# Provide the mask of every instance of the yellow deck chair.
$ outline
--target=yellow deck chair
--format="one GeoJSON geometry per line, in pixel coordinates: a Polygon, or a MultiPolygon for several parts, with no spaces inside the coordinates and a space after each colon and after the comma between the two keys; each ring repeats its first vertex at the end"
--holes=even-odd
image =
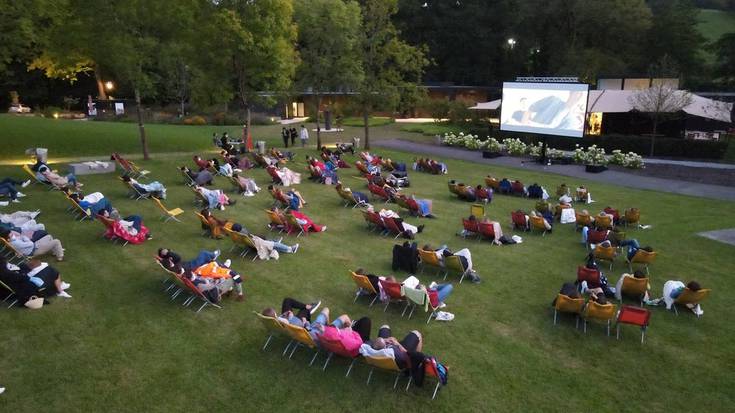
{"type": "Polygon", "coordinates": [[[588,302],[583,311],[582,316],[584,323],[584,332],[586,332],[587,321],[593,321],[606,324],[607,335],[610,336],[610,327],[612,319],[614,319],[616,315],[617,305],[610,303],[604,304],[600,304],[594,301],[588,302]]]}
{"type": "Polygon", "coordinates": [[[429,251],[417,249],[419,255],[421,266],[421,274],[427,266],[437,269],[438,273],[444,270],[439,260],[439,259],[434,251],[429,251]]]}
{"type": "Polygon", "coordinates": [[[640,264],[644,266],[646,270],[646,274],[649,274],[649,265],[653,263],[658,255],[656,251],[649,252],[641,249],[638,249],[632,259],[628,260],[629,268],[630,272],[634,271],[633,270],[633,264],[640,264]]]}
{"type": "Polygon", "coordinates": [[[470,208],[470,214],[475,216],[476,217],[484,217],[485,215],[485,207],[481,204],[472,204],[470,208]]]}
{"type": "Polygon", "coordinates": [[[364,360],[367,365],[372,366],[368,376],[366,384],[369,384],[372,377],[373,373],[376,369],[382,370],[396,375],[393,388],[395,389],[402,374],[403,370],[399,368],[394,358],[388,357],[366,356],[365,355],[364,360]]]}
{"type": "Polygon", "coordinates": [[[162,213],[161,219],[163,219],[165,223],[171,220],[178,222],[182,222],[176,217],[184,213],[184,211],[180,208],[175,208],[170,210],[166,208],[163,204],[161,200],[155,197],[151,197],[154,203],[162,213]]]}
{"type": "Polygon", "coordinates": [[[631,209],[626,209],[624,212],[624,218],[625,226],[631,225],[635,225],[639,224],[640,220],[640,210],[637,208],[629,208],[631,209]]]}
{"type": "Polygon", "coordinates": [[[354,281],[358,288],[355,294],[355,298],[352,302],[356,302],[358,298],[366,293],[369,295],[374,295],[374,297],[368,306],[372,306],[379,297],[379,292],[377,291],[369,280],[367,276],[360,274],[351,271],[351,277],[353,281],[354,281]]]}
{"type": "Polygon", "coordinates": [[[303,327],[297,326],[290,324],[282,324],[285,330],[293,341],[293,347],[289,356],[289,360],[299,347],[306,347],[314,350],[314,354],[309,365],[312,366],[319,352],[317,345],[308,331],[303,327]]]}
{"type": "Polygon", "coordinates": [[[459,195],[459,192],[457,188],[457,183],[455,182],[450,182],[452,181],[448,182],[448,188],[450,193],[457,195],[459,195]]]}
{"type": "Polygon", "coordinates": [[[587,226],[591,227],[592,225],[592,219],[590,215],[588,214],[584,214],[575,211],[575,215],[576,221],[575,226],[575,230],[581,228],[585,226],[587,226]]]}
{"type": "Polygon", "coordinates": [[[303,234],[308,234],[304,229],[302,226],[294,216],[289,213],[285,215],[286,220],[290,229],[297,228],[299,231],[297,235],[297,237],[298,237],[303,234]]]}
{"type": "Polygon", "coordinates": [[[248,241],[248,237],[244,234],[234,231],[229,228],[222,228],[225,234],[229,237],[233,244],[229,251],[229,252],[233,252],[238,247],[242,249],[238,254],[241,257],[246,257],[253,243],[248,241]]]}
{"type": "Polygon", "coordinates": [[[71,212],[75,215],[75,220],[82,221],[86,219],[93,220],[92,214],[90,209],[85,209],[80,206],[78,202],[71,198],[68,194],[64,193],[65,196],[71,205],[71,212]]]}
{"type": "Polygon", "coordinates": [[[603,216],[597,215],[595,218],[594,223],[597,228],[606,229],[612,229],[613,225],[613,220],[611,216],[606,216],[608,215],[603,216]]]}
{"type": "MultiPolygon", "coordinates": [[[[711,291],[711,289],[701,289],[695,292],[689,289],[690,288],[685,288],[682,292],[676,299],[672,307],[677,315],[678,315],[677,305],[697,305],[702,301],[707,298],[711,291]]],[[[701,317],[697,313],[697,318],[701,317]]]]}
{"type": "Polygon", "coordinates": [[[489,176],[488,176],[484,178],[486,185],[487,186],[493,188],[493,190],[498,190],[499,188],[499,182],[496,178],[489,176]]]}
{"type": "Polygon", "coordinates": [[[444,278],[446,281],[446,279],[450,273],[455,273],[460,275],[460,279],[459,283],[461,284],[466,275],[470,273],[470,269],[465,267],[462,263],[460,256],[452,255],[454,256],[450,256],[444,257],[444,265],[446,270],[444,278]]]}
{"type": "Polygon", "coordinates": [[[28,174],[34,184],[40,184],[49,188],[50,189],[57,189],[55,186],[48,182],[43,181],[39,180],[35,173],[31,170],[30,166],[26,164],[23,164],[22,167],[23,171],[28,174]]]}
{"type": "Polygon", "coordinates": [[[557,323],[558,313],[570,313],[575,315],[575,319],[576,323],[575,328],[578,328],[579,320],[579,316],[581,313],[585,303],[585,300],[582,298],[572,298],[566,295],[558,294],[554,304],[554,311],[553,324],[556,325],[557,323]]]}
{"type": "Polygon", "coordinates": [[[8,293],[8,295],[3,299],[3,303],[9,302],[9,304],[6,308],[10,308],[14,306],[18,301],[16,292],[9,286],[1,281],[0,282],[0,290],[5,289],[8,293]]]}
{"type": "Polygon", "coordinates": [[[529,221],[530,227],[532,230],[537,230],[542,231],[542,236],[546,236],[545,235],[548,231],[545,225],[545,218],[541,216],[534,216],[530,215],[529,217],[529,221]]]}
{"type": "Polygon", "coordinates": [[[286,330],[284,326],[278,319],[273,317],[269,317],[257,312],[253,311],[253,312],[257,317],[268,333],[268,337],[264,345],[261,350],[265,350],[270,343],[273,338],[277,335],[281,335],[289,338],[289,342],[284,351],[282,355],[284,355],[289,348],[292,341],[286,330]]]}
{"type": "Polygon", "coordinates": [[[646,293],[650,287],[649,282],[649,278],[624,277],[621,287],[621,304],[622,302],[622,296],[624,295],[637,297],[639,301],[641,306],[643,305],[643,298],[646,293]]]}
{"type": "Polygon", "coordinates": [[[208,235],[213,238],[217,230],[215,229],[203,215],[198,212],[194,211],[194,213],[199,219],[203,227],[202,234],[202,236],[206,236],[208,235]],[[208,229],[204,229],[205,226],[208,229]]]}
{"type": "Polygon", "coordinates": [[[274,211],[269,210],[265,210],[265,211],[269,218],[270,223],[268,224],[269,229],[279,229],[279,232],[283,232],[286,226],[286,222],[284,217],[274,211]]]}
{"type": "Polygon", "coordinates": [[[0,238],[0,253],[8,262],[13,263],[14,261],[19,262],[23,262],[28,260],[29,258],[20,252],[7,240],[1,237],[0,238]]]}
{"type": "Polygon", "coordinates": [[[615,247],[611,246],[607,247],[601,245],[597,245],[593,251],[594,257],[599,260],[609,261],[610,265],[610,270],[612,270],[614,261],[617,255],[617,251],[615,247]]]}

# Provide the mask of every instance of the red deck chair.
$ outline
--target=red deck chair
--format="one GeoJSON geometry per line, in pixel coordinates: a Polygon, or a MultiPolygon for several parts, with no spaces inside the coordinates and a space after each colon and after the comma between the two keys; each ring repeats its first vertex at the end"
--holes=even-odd
{"type": "Polygon", "coordinates": [[[587,241],[588,245],[591,244],[598,244],[608,239],[608,230],[589,230],[587,236],[587,241]]]}
{"type": "Polygon", "coordinates": [[[526,214],[522,211],[516,211],[511,214],[513,229],[521,229],[528,232],[529,228],[528,224],[526,221],[526,214]]]}
{"type": "MultiPolygon", "coordinates": [[[[222,307],[208,299],[187,277],[180,277],[183,282],[195,297],[200,299],[203,303],[195,313],[199,313],[204,307],[208,306],[212,306],[217,308],[222,309],[222,307]]],[[[189,304],[194,301],[195,300],[190,300],[189,304]]]]}
{"type": "Polygon", "coordinates": [[[283,184],[281,179],[280,178],[277,173],[277,169],[272,166],[268,166],[267,165],[266,170],[268,173],[272,178],[272,182],[276,184],[282,185],[283,184]]]}
{"type": "Polygon", "coordinates": [[[577,278],[578,282],[587,281],[589,287],[594,288],[600,285],[600,274],[599,270],[592,269],[582,266],[578,266],[577,274],[577,278]]]}
{"type": "Polygon", "coordinates": [[[411,213],[411,214],[421,216],[419,206],[415,199],[410,198],[406,198],[406,202],[408,206],[411,213]]]}
{"type": "Polygon", "coordinates": [[[384,200],[387,204],[390,200],[390,198],[383,188],[376,185],[372,183],[368,183],[368,188],[371,193],[375,196],[384,200]]]}
{"type": "Polygon", "coordinates": [[[348,377],[358,357],[355,357],[346,350],[340,341],[327,340],[322,336],[320,336],[319,341],[320,347],[327,352],[328,352],[328,356],[325,362],[323,367],[323,371],[325,371],[329,363],[334,355],[344,357],[352,360],[352,361],[344,377],[348,377]]]}
{"type": "Polygon", "coordinates": [[[521,195],[521,196],[525,195],[524,187],[522,183],[520,182],[515,181],[511,183],[511,193],[515,195],[521,195]]]}
{"type": "Polygon", "coordinates": [[[383,222],[385,223],[385,227],[389,232],[390,233],[396,234],[394,238],[395,239],[402,235],[403,232],[401,228],[399,227],[394,218],[383,218],[383,222]]]}
{"type": "MultiPolygon", "coordinates": [[[[462,221],[465,232],[469,232],[479,236],[480,232],[479,223],[478,221],[472,221],[463,218],[462,221]]],[[[466,234],[463,234],[463,238],[466,238],[466,234]]]]}
{"type": "Polygon", "coordinates": [[[383,232],[387,229],[384,221],[381,216],[377,213],[367,211],[367,215],[370,221],[375,227],[383,232]]]}
{"type": "Polygon", "coordinates": [[[604,210],[604,212],[613,216],[613,220],[615,224],[616,223],[619,221],[620,217],[620,215],[619,210],[610,207],[606,207],[604,210]]]}
{"type": "Polygon", "coordinates": [[[388,298],[388,300],[384,309],[384,312],[386,312],[388,307],[391,303],[398,302],[406,302],[407,304],[403,311],[402,316],[405,312],[406,308],[408,308],[408,303],[405,297],[402,293],[402,287],[400,283],[396,282],[392,282],[384,280],[380,280],[379,282],[388,298]]]}
{"type": "Polygon", "coordinates": [[[629,324],[639,326],[641,329],[641,344],[644,343],[646,331],[649,323],[651,312],[647,309],[627,305],[623,305],[618,313],[616,327],[616,338],[619,339],[620,335],[620,324],[629,324]]]}
{"type": "Polygon", "coordinates": [[[493,225],[492,223],[479,223],[478,226],[479,233],[481,237],[493,240],[496,238],[493,225]]]}

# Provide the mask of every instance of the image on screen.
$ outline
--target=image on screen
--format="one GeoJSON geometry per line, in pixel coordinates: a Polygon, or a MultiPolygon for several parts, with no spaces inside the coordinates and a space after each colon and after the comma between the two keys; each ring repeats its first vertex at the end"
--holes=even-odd
{"type": "Polygon", "coordinates": [[[500,125],[500,130],[574,137],[582,137],[584,133],[585,118],[588,95],[588,85],[577,83],[538,83],[504,82],[503,86],[500,125]]]}

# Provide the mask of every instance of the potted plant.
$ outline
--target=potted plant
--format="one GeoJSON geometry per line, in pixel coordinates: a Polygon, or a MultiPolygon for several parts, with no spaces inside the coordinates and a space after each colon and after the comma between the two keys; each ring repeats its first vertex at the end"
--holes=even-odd
{"type": "Polygon", "coordinates": [[[501,150],[502,150],[501,144],[494,138],[488,137],[489,138],[482,142],[481,147],[483,151],[483,158],[494,158],[502,156],[501,150]]]}
{"type": "Polygon", "coordinates": [[[599,173],[605,171],[607,168],[608,159],[605,153],[604,148],[599,148],[594,144],[587,149],[585,159],[585,171],[589,173],[599,173]]]}

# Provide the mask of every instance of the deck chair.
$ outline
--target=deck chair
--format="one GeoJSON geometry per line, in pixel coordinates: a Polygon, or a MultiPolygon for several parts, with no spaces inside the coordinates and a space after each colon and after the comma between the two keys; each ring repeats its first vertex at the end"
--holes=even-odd
{"type": "Polygon", "coordinates": [[[189,299],[188,304],[186,301],[184,305],[188,306],[198,298],[201,300],[202,304],[195,313],[199,313],[204,307],[211,306],[222,310],[221,306],[213,302],[204,294],[188,279],[184,277],[180,277],[189,290],[195,297],[189,299]]]}
{"type": "Polygon", "coordinates": [[[587,189],[577,189],[575,192],[574,201],[577,202],[587,202],[588,195],[589,193],[587,189]]]}
{"type": "MultiPolygon", "coordinates": [[[[434,400],[439,390],[443,386],[439,377],[439,373],[435,365],[427,362],[428,363],[424,363],[424,375],[425,379],[430,378],[435,379],[437,383],[433,390],[432,400],[434,400]]],[[[407,392],[412,382],[412,376],[409,376],[409,380],[406,388],[407,392]]],[[[448,370],[448,366],[444,367],[448,370]]]]}
{"type": "Polygon", "coordinates": [[[408,198],[404,195],[400,194],[395,197],[394,201],[398,206],[408,210],[411,215],[414,215],[418,212],[412,208],[408,201],[408,198]]]}
{"type": "Polygon", "coordinates": [[[643,308],[624,305],[618,313],[616,323],[616,339],[620,339],[620,328],[621,324],[627,324],[639,326],[641,329],[641,344],[645,343],[644,342],[647,328],[649,324],[651,312],[647,309],[643,308]]]}
{"type": "Polygon", "coordinates": [[[266,330],[268,336],[266,341],[264,345],[261,350],[264,351],[270,343],[272,339],[276,336],[280,336],[289,337],[289,344],[284,351],[284,355],[290,346],[291,340],[282,323],[278,319],[273,317],[269,317],[255,311],[253,312],[266,330]]]}
{"type": "Polygon", "coordinates": [[[545,218],[541,216],[535,216],[531,215],[530,217],[529,215],[529,223],[531,230],[535,230],[540,231],[542,232],[542,236],[546,236],[545,235],[548,231],[545,225],[545,218]]]}
{"type": "Polygon", "coordinates": [[[202,226],[202,236],[208,236],[213,239],[215,232],[216,234],[216,230],[213,226],[203,215],[198,212],[194,211],[195,216],[196,215],[200,222],[202,226]],[[208,229],[203,229],[206,228],[208,229]]]}
{"type": "Polygon", "coordinates": [[[375,302],[379,297],[379,292],[375,290],[373,285],[365,275],[354,273],[356,272],[351,271],[351,277],[357,286],[357,290],[355,294],[355,298],[352,302],[356,302],[361,296],[366,295],[372,295],[374,296],[369,305],[371,308],[375,302]]]}
{"type": "Polygon", "coordinates": [[[599,270],[589,268],[582,266],[578,266],[577,273],[577,281],[580,283],[586,280],[588,284],[597,285],[600,283],[600,278],[601,274],[599,270]]]}
{"type": "Polygon", "coordinates": [[[279,233],[284,231],[287,229],[287,225],[285,217],[283,215],[270,210],[264,210],[268,216],[269,220],[268,228],[272,230],[274,229],[278,229],[279,233]]]}
{"type": "Polygon", "coordinates": [[[579,318],[582,312],[585,302],[584,298],[572,298],[563,294],[558,294],[554,304],[554,308],[553,325],[557,324],[558,313],[569,313],[575,315],[575,328],[578,328],[579,318]]]}
{"type": "Polygon", "coordinates": [[[491,176],[488,176],[484,178],[484,179],[486,186],[493,188],[494,191],[497,191],[499,188],[499,181],[495,178],[491,176]]]}
{"type": "Polygon", "coordinates": [[[579,229],[585,226],[593,227],[592,226],[592,217],[588,214],[584,214],[580,212],[575,211],[575,216],[576,220],[575,225],[575,230],[579,229]]]}
{"type": "Polygon", "coordinates": [[[399,368],[394,358],[383,356],[384,357],[372,356],[365,356],[364,359],[365,363],[371,367],[366,384],[369,384],[375,369],[381,370],[390,373],[395,374],[394,389],[397,387],[399,380],[405,371],[399,368]]]}
{"type": "Polygon", "coordinates": [[[184,211],[180,208],[175,208],[170,210],[166,208],[163,204],[161,200],[155,197],[150,198],[161,212],[161,218],[165,223],[171,220],[178,222],[182,222],[176,217],[184,213],[184,211]]]}
{"type": "Polygon", "coordinates": [[[119,179],[124,185],[128,190],[128,198],[136,200],[151,198],[152,194],[148,192],[142,192],[137,189],[132,183],[124,181],[121,176],[119,179]]]}
{"type": "MultiPolygon", "coordinates": [[[[711,291],[710,289],[701,289],[695,292],[689,289],[690,288],[685,288],[681,293],[675,300],[672,306],[676,315],[678,315],[677,305],[696,305],[708,297],[711,291]]],[[[697,314],[697,318],[701,318],[699,314],[697,314]]]]}
{"type": "Polygon", "coordinates": [[[408,304],[411,309],[408,315],[409,320],[417,307],[423,307],[425,312],[430,312],[426,324],[429,324],[434,316],[436,311],[440,307],[434,307],[431,302],[428,292],[423,289],[419,289],[403,286],[402,291],[408,302],[408,304]]]}
{"type": "Polygon", "coordinates": [[[624,224],[626,228],[629,225],[638,225],[640,221],[640,210],[637,208],[624,209],[624,224]]]}
{"type": "Polygon", "coordinates": [[[359,202],[353,195],[351,190],[347,190],[336,188],[339,195],[345,202],[344,207],[351,205],[353,205],[352,208],[359,206],[364,205],[365,202],[361,200],[359,202]]]}
{"type": "Polygon", "coordinates": [[[288,358],[291,359],[295,352],[300,347],[305,347],[314,350],[314,354],[309,365],[312,366],[319,352],[318,346],[317,345],[308,331],[303,327],[290,324],[282,324],[285,330],[293,341],[293,346],[288,358]]]}
{"type": "Polygon", "coordinates": [[[204,195],[203,195],[192,186],[190,189],[194,195],[194,203],[195,205],[199,205],[203,207],[208,207],[209,205],[209,200],[204,197],[204,195]]]}
{"type": "MultiPolygon", "coordinates": [[[[229,252],[233,252],[236,248],[240,248],[238,255],[243,258],[247,256],[250,251],[251,250],[255,249],[252,240],[246,235],[232,230],[227,228],[223,228],[223,230],[231,240],[233,244],[229,251],[229,252]]],[[[257,251],[253,260],[254,261],[258,258],[257,251]]]]}
{"type": "Polygon", "coordinates": [[[610,303],[604,304],[600,304],[594,301],[589,301],[582,312],[583,324],[583,330],[586,334],[588,320],[606,324],[607,334],[609,337],[610,333],[610,327],[612,320],[616,315],[617,305],[610,303]]]}
{"type": "Polygon", "coordinates": [[[607,246],[597,245],[592,251],[595,259],[600,260],[609,261],[610,265],[610,270],[612,270],[614,261],[617,255],[617,249],[613,246],[605,247],[607,246]]]}
{"type": "Polygon", "coordinates": [[[46,187],[50,190],[57,189],[55,186],[48,182],[43,181],[38,179],[38,178],[35,173],[31,170],[30,166],[26,164],[23,164],[22,167],[23,171],[31,177],[33,183],[36,184],[41,184],[41,185],[46,187]]]}
{"type": "Polygon", "coordinates": [[[282,185],[283,183],[281,179],[277,173],[277,168],[273,166],[268,166],[267,165],[266,170],[271,177],[272,178],[272,182],[273,184],[282,185]]]}
{"type": "Polygon", "coordinates": [[[388,231],[387,225],[385,221],[379,214],[379,213],[367,211],[367,216],[370,221],[376,229],[380,230],[381,234],[388,231]]]}
{"type": "Polygon", "coordinates": [[[612,217],[605,215],[606,216],[601,216],[597,215],[599,216],[595,216],[594,223],[595,227],[599,229],[612,229],[613,225],[613,221],[612,217]]]}
{"type": "Polygon", "coordinates": [[[455,273],[459,275],[460,279],[459,283],[461,284],[464,278],[470,273],[470,269],[465,267],[462,261],[460,256],[453,255],[451,256],[444,257],[444,266],[446,271],[444,277],[445,281],[450,273],[455,273]]]}
{"type": "Polygon", "coordinates": [[[8,262],[16,264],[28,261],[31,257],[26,256],[17,250],[9,241],[5,239],[0,237],[0,253],[8,262]]]}
{"type": "Polygon", "coordinates": [[[526,219],[526,214],[522,211],[516,211],[511,213],[511,222],[514,229],[521,229],[524,231],[529,231],[530,229],[526,219]]]}
{"type": "Polygon", "coordinates": [[[368,188],[371,194],[373,194],[374,198],[378,198],[382,200],[386,203],[390,202],[391,201],[390,197],[383,188],[380,187],[370,182],[368,184],[368,188]]]}
{"type": "Polygon", "coordinates": [[[470,214],[475,216],[476,217],[484,217],[485,215],[485,209],[484,205],[480,204],[472,204],[470,207],[470,214]]]}
{"type": "Polygon", "coordinates": [[[287,231],[290,235],[298,230],[297,237],[303,234],[308,234],[308,233],[293,215],[289,213],[285,215],[287,226],[287,231]]]}
{"type": "Polygon", "coordinates": [[[478,225],[479,233],[481,238],[485,238],[491,240],[495,240],[496,236],[495,232],[494,231],[494,227],[492,223],[484,222],[480,222],[478,225]]]}
{"type": "Polygon", "coordinates": [[[639,302],[641,307],[643,304],[643,299],[645,295],[649,288],[649,278],[644,278],[624,277],[621,287],[621,298],[620,302],[622,303],[622,296],[628,296],[635,297],[639,302]]]}
{"type": "Polygon", "coordinates": [[[634,264],[639,264],[644,266],[646,270],[646,274],[649,274],[649,265],[653,263],[658,255],[656,251],[649,252],[642,249],[638,249],[635,253],[632,259],[627,260],[629,267],[630,272],[632,273],[634,264]]]}
{"type": "Polygon", "coordinates": [[[150,173],[150,172],[146,170],[142,170],[136,166],[133,162],[128,160],[124,158],[118,153],[114,153],[111,155],[111,159],[114,160],[123,171],[125,173],[135,178],[138,178],[146,175],[150,173]]]}
{"type": "Polygon", "coordinates": [[[177,168],[184,179],[184,184],[188,186],[192,187],[196,185],[196,181],[184,171],[178,168],[177,168]]]}
{"type": "Polygon", "coordinates": [[[93,217],[90,209],[85,209],[80,206],[78,202],[71,198],[68,194],[64,193],[65,196],[70,203],[71,207],[70,209],[76,220],[81,222],[87,219],[92,221],[93,217]]]}
{"type": "Polygon", "coordinates": [[[323,336],[319,336],[319,343],[321,348],[328,353],[327,359],[325,361],[322,371],[325,371],[329,363],[333,357],[335,355],[346,358],[352,360],[345,375],[345,377],[348,377],[358,357],[353,357],[351,353],[345,349],[341,341],[335,340],[328,340],[323,336]]]}
{"type": "Polygon", "coordinates": [[[556,188],[556,197],[558,198],[564,195],[569,195],[569,188],[567,185],[563,184],[556,188]]]}
{"type": "Polygon", "coordinates": [[[402,317],[405,313],[405,312],[408,307],[408,302],[406,298],[403,294],[402,286],[400,283],[383,280],[380,280],[379,282],[383,290],[383,292],[387,295],[388,299],[384,308],[385,313],[391,303],[407,303],[401,314],[402,317]]]}
{"type": "Polygon", "coordinates": [[[464,231],[462,235],[464,239],[465,238],[467,237],[467,233],[470,233],[479,237],[480,233],[479,225],[479,221],[473,221],[463,218],[462,221],[464,231]]]}
{"type": "Polygon", "coordinates": [[[13,307],[14,305],[18,303],[18,300],[16,292],[9,286],[1,281],[0,282],[0,289],[4,289],[7,291],[8,295],[3,299],[3,303],[10,303],[7,307],[8,309],[13,307]]]}
{"type": "Polygon", "coordinates": [[[394,239],[396,239],[401,236],[403,232],[396,222],[394,218],[383,218],[383,222],[385,223],[385,226],[389,234],[395,234],[394,239]]]}
{"type": "Polygon", "coordinates": [[[371,174],[365,165],[362,161],[356,161],[355,163],[356,169],[365,175],[371,175],[371,174]]]}
{"type": "Polygon", "coordinates": [[[427,266],[437,269],[437,274],[441,274],[444,269],[439,259],[434,251],[428,251],[420,249],[417,249],[418,254],[420,259],[421,267],[421,274],[427,266]]]}
{"type": "Polygon", "coordinates": [[[96,217],[99,222],[104,226],[105,230],[102,234],[103,238],[109,231],[110,237],[108,238],[114,245],[120,239],[122,247],[128,245],[128,240],[121,239],[114,234],[113,230],[112,230],[114,226],[115,220],[106,217],[98,214],[96,217]]]}
{"type": "Polygon", "coordinates": [[[460,195],[460,193],[458,189],[457,183],[455,182],[450,181],[449,183],[448,181],[448,186],[449,192],[456,195],[460,195]]]}

